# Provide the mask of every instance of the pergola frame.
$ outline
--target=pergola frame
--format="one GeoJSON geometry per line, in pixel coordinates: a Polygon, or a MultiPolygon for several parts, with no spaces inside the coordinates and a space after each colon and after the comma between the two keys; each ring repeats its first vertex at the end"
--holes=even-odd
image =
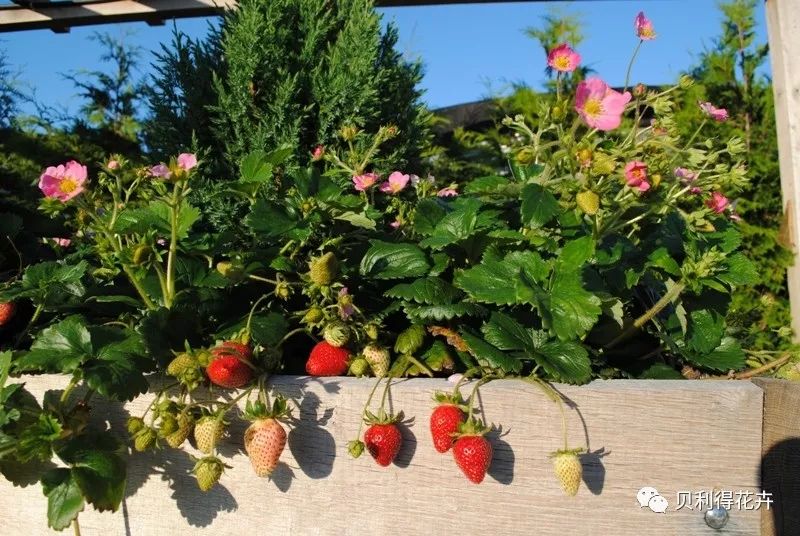
{"type": "MultiPolygon", "coordinates": [[[[797,247],[800,236],[800,218],[796,217],[800,206],[800,0],[765,0],[766,13],[773,79],[781,184],[788,237],[795,256],[795,263],[788,271],[788,284],[795,337],[800,339],[800,254],[797,247]]],[[[65,32],[74,26],[136,21],[143,21],[149,24],[161,24],[165,19],[219,15],[236,4],[236,0],[95,0],[79,3],[68,1],[14,0],[16,5],[0,8],[0,32],[40,29],[50,29],[57,32],[65,32]]],[[[499,0],[376,0],[377,6],[388,7],[479,3],[494,3],[499,0]]]]}

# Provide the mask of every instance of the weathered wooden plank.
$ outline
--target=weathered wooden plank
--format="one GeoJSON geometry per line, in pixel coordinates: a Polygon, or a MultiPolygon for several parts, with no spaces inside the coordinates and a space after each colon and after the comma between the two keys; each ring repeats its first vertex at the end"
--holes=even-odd
{"type": "MultiPolygon", "coordinates": [[[[757,490],[761,439],[762,390],[748,382],[692,381],[598,381],[582,387],[559,386],[578,408],[568,412],[571,447],[589,444],[592,454],[584,457],[585,483],[575,498],[564,497],[552,475],[548,453],[561,446],[559,410],[533,386],[516,380],[495,381],[481,388],[481,405],[489,421],[502,426],[503,435],[492,435],[496,459],[484,484],[472,485],[458,471],[450,455],[439,455],[432,447],[427,424],[433,390],[453,388],[445,380],[404,380],[392,388],[392,404],[416,420],[405,428],[406,443],[395,465],[381,469],[366,455],[355,461],[346,456],[346,443],[357,433],[360,410],[373,381],[349,378],[313,379],[301,377],[277,377],[273,383],[278,390],[298,399],[302,420],[291,430],[283,464],[271,480],[255,478],[241,449],[242,424],[237,424],[221,449],[233,465],[216,489],[203,496],[187,473],[192,464],[186,454],[170,451],[131,455],[128,497],[120,514],[82,513],[83,534],[162,536],[166,533],[193,535],[212,528],[217,535],[235,535],[257,526],[263,534],[442,534],[451,532],[455,522],[459,534],[486,534],[484,521],[471,526],[467,521],[481,515],[494,534],[662,536],[712,535],[700,511],[674,510],[677,491],[722,490],[757,490]],[[671,505],[666,515],[639,508],[635,495],[641,486],[655,486],[671,505]],[[367,510],[361,506],[367,500],[375,506],[367,510]]],[[[0,501],[0,526],[5,534],[45,535],[45,500],[37,486],[13,490],[2,481],[0,495],[16,499],[0,501]]],[[[733,511],[725,535],[758,535],[761,515],[756,511],[733,511]]],[[[150,399],[145,395],[124,409],[111,405],[94,411],[120,431],[128,411],[139,414],[150,399]]],[[[41,377],[27,380],[29,389],[38,394],[49,388],[62,388],[63,378],[41,377]]]]}
{"type": "Polygon", "coordinates": [[[752,381],[764,390],[764,408],[761,485],[764,490],[772,494],[775,501],[773,508],[768,511],[762,511],[762,536],[785,536],[796,533],[800,524],[800,411],[800,383],[782,380],[758,378],[752,381]]]}
{"type": "Polygon", "coordinates": [[[781,184],[787,229],[787,240],[795,252],[795,263],[788,271],[788,280],[793,326],[796,338],[800,336],[800,253],[797,246],[800,235],[800,144],[800,3],[796,0],[766,0],[766,13],[775,101],[775,107],[780,165],[781,184]]]}

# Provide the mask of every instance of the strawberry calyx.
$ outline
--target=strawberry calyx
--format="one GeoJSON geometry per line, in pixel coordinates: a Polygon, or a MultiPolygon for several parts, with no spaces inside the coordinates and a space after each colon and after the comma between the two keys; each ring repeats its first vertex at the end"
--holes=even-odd
{"type": "Polygon", "coordinates": [[[583,453],[587,452],[587,449],[580,447],[582,448],[566,449],[560,449],[556,451],[552,452],[547,456],[550,458],[555,458],[559,456],[566,455],[571,455],[576,456],[583,453]]]}
{"type": "Polygon", "coordinates": [[[395,415],[388,413],[382,408],[375,414],[366,409],[364,412],[364,423],[368,425],[379,425],[394,424],[400,422],[404,419],[404,415],[402,411],[395,415]]]}
{"type": "Polygon", "coordinates": [[[254,421],[268,419],[284,420],[290,416],[291,412],[287,399],[281,395],[276,395],[271,406],[261,400],[247,402],[244,413],[246,419],[254,421]]]}
{"type": "Polygon", "coordinates": [[[466,413],[469,409],[460,392],[452,393],[447,393],[439,391],[436,391],[433,396],[433,400],[437,402],[437,406],[450,405],[457,407],[466,413]]]}
{"type": "Polygon", "coordinates": [[[459,425],[457,432],[454,434],[454,438],[456,438],[471,436],[483,436],[491,430],[491,427],[487,427],[481,420],[471,416],[459,425]]]}

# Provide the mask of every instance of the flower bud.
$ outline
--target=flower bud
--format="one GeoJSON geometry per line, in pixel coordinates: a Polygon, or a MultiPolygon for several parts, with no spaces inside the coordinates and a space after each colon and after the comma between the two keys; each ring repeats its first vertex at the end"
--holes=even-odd
{"type": "Polygon", "coordinates": [[[285,301],[290,297],[292,292],[291,287],[288,283],[282,281],[276,285],[274,293],[280,299],[285,301]]]}
{"type": "Polygon", "coordinates": [[[522,165],[529,165],[534,163],[536,158],[535,150],[531,147],[524,147],[515,155],[515,160],[522,165]]]}
{"type": "Polygon", "coordinates": [[[319,322],[324,319],[323,311],[318,307],[312,307],[307,310],[301,321],[306,324],[315,324],[319,322]]]}
{"type": "Polygon", "coordinates": [[[637,98],[639,98],[643,97],[646,93],[646,87],[644,84],[638,83],[633,89],[633,96],[637,98]]]}
{"type": "Polygon", "coordinates": [[[687,89],[693,86],[694,82],[693,78],[687,75],[682,75],[684,76],[681,76],[679,81],[679,85],[681,89],[687,89]]]}
{"type": "Polygon", "coordinates": [[[345,141],[349,142],[354,140],[359,132],[358,128],[352,125],[346,125],[341,128],[339,134],[341,138],[345,141]]]}
{"type": "Polygon", "coordinates": [[[566,109],[563,107],[559,105],[555,105],[551,110],[551,114],[554,120],[559,120],[563,119],[566,115],[566,109]]]}
{"type": "Polygon", "coordinates": [[[313,149],[312,154],[312,161],[317,162],[315,161],[319,161],[323,159],[325,153],[325,149],[323,145],[318,145],[313,149]]]}

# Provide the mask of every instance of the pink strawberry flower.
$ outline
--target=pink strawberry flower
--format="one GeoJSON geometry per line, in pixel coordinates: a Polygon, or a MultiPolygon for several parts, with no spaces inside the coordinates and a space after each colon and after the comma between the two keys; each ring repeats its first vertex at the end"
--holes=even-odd
{"type": "Polygon", "coordinates": [[[320,161],[323,157],[325,153],[325,149],[323,145],[318,145],[313,149],[312,154],[312,161],[320,161]]]}
{"type": "Polygon", "coordinates": [[[361,175],[353,176],[352,179],[355,189],[360,192],[366,191],[376,183],[379,177],[376,173],[366,173],[361,175]]]}
{"type": "Polygon", "coordinates": [[[647,164],[640,161],[630,161],[625,167],[624,171],[627,185],[631,187],[636,188],[641,192],[644,192],[650,189],[651,185],[647,180],[647,164]]]}
{"type": "Polygon", "coordinates": [[[557,71],[562,72],[572,72],[577,68],[581,61],[581,56],[571,48],[568,44],[564,43],[556,47],[549,52],[547,59],[548,66],[557,71]]]}
{"type": "Polygon", "coordinates": [[[719,192],[713,192],[710,198],[706,201],[706,205],[715,213],[720,214],[724,212],[730,205],[729,199],[719,192]]]}
{"type": "Polygon", "coordinates": [[[60,247],[65,247],[63,248],[70,246],[72,241],[68,238],[57,238],[56,237],[48,239],[56,245],[60,247]]]}
{"type": "Polygon", "coordinates": [[[401,227],[401,223],[399,219],[396,219],[388,225],[394,229],[397,229],[401,227]]]}
{"type": "Polygon", "coordinates": [[[630,92],[621,93],[612,89],[601,79],[593,77],[581,82],[577,87],[575,108],[577,112],[588,126],[604,131],[609,131],[618,127],[621,122],[621,117],[625,107],[631,99],[630,92]]]}
{"type": "Polygon", "coordinates": [[[679,167],[674,170],[674,175],[678,178],[687,183],[690,183],[696,180],[698,174],[686,168],[679,167]]]}
{"type": "Polygon", "coordinates": [[[438,191],[437,194],[438,197],[453,197],[458,196],[458,193],[454,186],[449,186],[444,188],[443,188],[438,191]]]}
{"type": "Polygon", "coordinates": [[[338,294],[338,309],[339,315],[342,320],[347,320],[355,312],[355,308],[352,303],[352,298],[347,287],[343,287],[338,294]]]}
{"type": "Polygon", "coordinates": [[[691,194],[695,195],[699,195],[703,193],[703,190],[699,187],[693,187],[689,190],[691,194]]]}
{"type": "Polygon", "coordinates": [[[718,122],[725,122],[728,118],[728,111],[723,108],[717,108],[709,102],[703,102],[699,103],[700,109],[708,116],[718,122]]]}
{"type": "Polygon", "coordinates": [[[380,191],[392,195],[400,192],[406,187],[410,180],[410,176],[396,170],[395,172],[391,173],[387,180],[380,185],[380,191]]]}
{"type": "Polygon", "coordinates": [[[168,166],[163,163],[159,163],[159,164],[152,166],[149,171],[151,176],[158,178],[169,179],[172,174],[168,166]]]}
{"type": "Polygon", "coordinates": [[[642,40],[653,40],[656,36],[652,22],[645,16],[644,12],[639,11],[635,19],[635,25],[636,35],[642,40]]]}
{"type": "Polygon", "coordinates": [[[119,168],[120,166],[119,161],[115,159],[110,159],[106,165],[107,169],[111,170],[115,170],[119,168]]]}
{"type": "Polygon", "coordinates": [[[47,167],[45,171],[41,174],[39,181],[39,187],[46,197],[50,198],[57,199],[63,202],[69,201],[84,191],[84,184],[87,178],[87,167],[73,160],[56,167],[54,166],[47,167]]]}
{"type": "Polygon", "coordinates": [[[181,153],[177,158],[177,164],[180,169],[187,172],[197,166],[198,162],[196,155],[192,153],[181,153]]]}

